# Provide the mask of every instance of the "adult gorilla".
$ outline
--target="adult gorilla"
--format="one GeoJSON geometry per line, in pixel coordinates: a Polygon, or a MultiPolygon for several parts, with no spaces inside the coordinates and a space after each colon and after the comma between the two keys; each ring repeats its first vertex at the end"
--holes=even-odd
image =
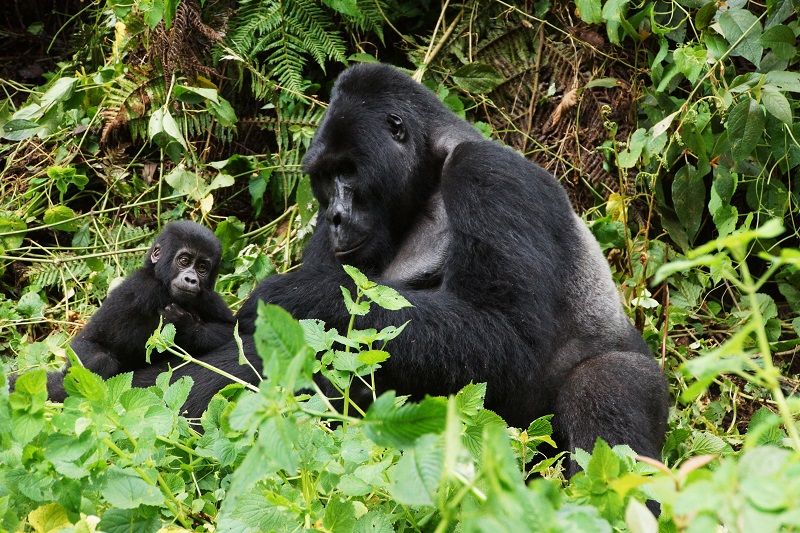
{"type": "MultiPolygon", "coordinates": [[[[553,412],[554,438],[566,449],[591,449],[598,436],[613,444],[627,444],[641,454],[658,457],[665,432],[668,400],[666,382],[645,342],[627,319],[603,255],[587,228],[572,210],[564,191],[552,175],[507,148],[488,140],[444,107],[434,94],[404,74],[382,65],[356,65],[343,72],[336,82],[328,110],[303,162],[320,205],[318,226],[304,254],[304,263],[293,272],[268,278],[257,287],[237,315],[243,332],[252,332],[258,300],[281,305],[297,318],[318,318],[344,332],[349,321],[339,287],[352,285],[341,264],[355,265],[375,281],[396,287],[415,307],[391,312],[373,306],[371,313],[357,321],[357,328],[379,327],[411,321],[403,334],[389,344],[392,356],[376,375],[380,391],[391,389],[415,397],[452,394],[470,382],[488,382],[486,405],[512,425],[524,428],[537,417],[553,412]],[[428,239],[429,250],[421,256],[409,252],[428,239]]],[[[199,396],[189,398],[190,413],[197,414],[213,392],[226,384],[224,379],[192,366],[181,368],[180,375],[201,376],[199,396]]],[[[204,360],[234,369],[236,356],[227,348],[205,355],[204,360]]],[[[137,372],[137,385],[153,379],[156,367],[147,376],[137,372]]]]}

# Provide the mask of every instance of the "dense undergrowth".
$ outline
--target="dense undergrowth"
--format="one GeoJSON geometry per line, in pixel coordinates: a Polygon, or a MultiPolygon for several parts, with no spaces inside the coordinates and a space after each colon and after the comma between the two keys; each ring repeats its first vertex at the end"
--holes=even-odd
{"type": "MultiPolygon", "coordinates": [[[[2,66],[0,212],[0,339],[5,373],[26,371],[12,395],[0,377],[0,531],[157,531],[161,528],[232,531],[716,531],[800,531],[800,451],[797,347],[800,330],[800,259],[798,225],[800,146],[797,2],[579,0],[573,3],[519,2],[287,1],[98,0],[66,4],[67,13],[50,12],[46,1],[6,15],[4,31],[16,38],[2,50],[14,59],[2,66]],[[150,390],[131,389],[129,375],[103,381],[74,366],[66,383],[70,396],[63,405],[46,402],[44,371],[64,364],[69,341],[119,279],[138,266],[157,229],[170,220],[188,217],[213,227],[225,250],[217,289],[236,308],[259,280],[295,266],[314,224],[315,203],[298,164],[322,115],[331,81],[346,63],[378,60],[410,70],[456,112],[557,175],[607,254],[626,306],[666,371],[674,403],[661,461],[638,461],[629,449],[597,445],[575,456],[586,471],[566,482],[551,445],[549,420],[540,419],[527,428],[511,428],[481,405],[486,388],[475,383],[451,398],[430,398],[416,405],[384,393],[365,413],[337,412],[324,396],[293,393],[313,388],[312,373],[325,372],[345,391],[353,379],[369,380],[402,330],[330,332],[319,321],[296,322],[278,307],[261,307],[257,337],[266,377],[259,387],[232,385],[213,401],[201,421],[184,419],[178,410],[192,383],[164,378],[150,390]],[[662,503],[658,522],[643,504],[650,498],[662,503]]],[[[355,273],[359,302],[392,307],[404,302],[355,273]]],[[[150,339],[153,349],[174,351],[167,326],[150,339]]]]}

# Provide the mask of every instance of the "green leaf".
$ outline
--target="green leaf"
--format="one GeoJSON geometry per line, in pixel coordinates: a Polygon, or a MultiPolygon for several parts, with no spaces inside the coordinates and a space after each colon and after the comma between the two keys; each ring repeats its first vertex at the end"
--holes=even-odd
{"type": "Polygon", "coordinates": [[[151,115],[148,127],[148,135],[151,140],[155,140],[155,137],[160,133],[164,133],[177,142],[185,149],[187,149],[186,141],[180,131],[179,126],[166,107],[162,107],[155,110],[151,115]]]}
{"type": "Polygon", "coordinates": [[[179,85],[175,85],[173,92],[177,100],[193,104],[197,104],[207,100],[209,100],[215,103],[219,103],[218,93],[216,89],[195,87],[179,85]]]}
{"type": "Polygon", "coordinates": [[[763,110],[756,100],[743,96],[730,112],[726,124],[726,128],[728,132],[732,155],[735,161],[743,161],[753,150],[765,133],[765,115],[763,110]]]}
{"type": "Polygon", "coordinates": [[[359,8],[356,0],[323,0],[323,3],[338,12],[353,18],[362,18],[363,14],[359,8]]]}
{"type": "Polygon", "coordinates": [[[597,439],[586,472],[590,480],[607,483],[617,478],[620,473],[620,460],[614,453],[606,442],[601,439],[597,439]]]}
{"type": "Polygon", "coordinates": [[[328,531],[346,533],[352,533],[356,522],[355,514],[355,510],[352,502],[335,497],[333,497],[328,502],[325,508],[323,519],[323,524],[328,531]]]}
{"type": "Polygon", "coordinates": [[[373,302],[383,308],[389,310],[397,310],[408,307],[413,307],[413,305],[395,289],[384,286],[378,285],[368,289],[364,289],[364,294],[373,302]]]}
{"type": "Polygon", "coordinates": [[[672,195],[675,211],[681,223],[685,229],[690,243],[699,230],[706,201],[706,189],[703,177],[698,174],[694,166],[690,164],[686,164],[679,169],[674,178],[672,186],[672,195]]]}
{"type": "Polygon", "coordinates": [[[235,126],[238,120],[234,110],[230,103],[222,97],[219,97],[219,101],[218,103],[212,100],[209,101],[209,106],[217,120],[223,127],[231,127],[235,126]]]}
{"type": "Polygon", "coordinates": [[[761,46],[771,49],[778,59],[792,60],[797,52],[796,44],[797,40],[792,30],[787,25],[777,25],[768,29],[761,35],[760,42],[761,46]]]}
{"type": "Polygon", "coordinates": [[[695,83],[705,67],[707,54],[707,50],[701,46],[680,46],[673,54],[676,66],[683,75],[688,79],[690,83],[695,83]]]}
{"type": "Polygon", "coordinates": [[[204,179],[197,174],[189,171],[182,165],[177,165],[171,172],[164,177],[164,180],[173,188],[175,193],[181,195],[187,195],[198,201],[207,195],[207,185],[204,179]]]}
{"type": "Polygon", "coordinates": [[[115,507],[122,509],[134,509],[144,505],[151,505],[158,506],[164,504],[164,496],[156,486],[149,484],[131,469],[123,469],[112,465],[105,473],[105,481],[103,485],[102,493],[106,501],[115,507]]]}
{"type": "Polygon", "coordinates": [[[50,503],[37,508],[29,513],[28,517],[28,521],[35,532],[40,533],[54,533],[63,529],[72,526],[66,511],[62,506],[57,503],[50,503]]]}
{"type": "Polygon", "coordinates": [[[738,55],[745,58],[758,67],[760,63],[763,49],[760,43],[760,39],[763,30],[757,16],[746,9],[734,8],[726,11],[719,17],[719,25],[726,40],[732,45],[742,38],[741,42],[736,47],[731,55],[738,55]]]}
{"type": "Polygon", "coordinates": [[[255,336],[256,347],[259,355],[262,359],[264,376],[276,383],[280,381],[285,374],[290,361],[307,347],[303,328],[288,312],[278,306],[259,302],[255,336]]]}
{"type": "Polygon", "coordinates": [[[72,95],[75,85],[79,79],[76,78],[65,77],[61,78],[58,78],[52,87],[45,92],[40,101],[41,108],[45,110],[49,109],[54,103],[69,99],[72,95]]]}
{"type": "Polygon", "coordinates": [[[362,316],[367,314],[369,312],[370,302],[368,301],[362,301],[357,304],[353,299],[349,290],[342,286],[341,289],[345,306],[350,315],[362,316]]]}
{"type": "Polygon", "coordinates": [[[643,128],[639,128],[632,134],[627,147],[624,151],[619,152],[618,157],[618,163],[621,168],[631,168],[635,166],[647,142],[648,138],[646,130],[643,128]]]}
{"type": "Polygon", "coordinates": [[[64,205],[54,205],[46,210],[43,216],[43,220],[45,224],[56,224],[53,229],[70,232],[74,232],[78,230],[80,226],[80,220],[73,220],[77,215],[72,209],[64,205]],[[60,222],[69,220],[69,222],[60,222]]]}
{"type": "Polygon", "coordinates": [[[787,98],[775,88],[768,86],[764,86],[762,92],[762,102],[767,111],[780,121],[789,126],[792,126],[793,122],[792,108],[787,98]]]}
{"type": "Polygon", "coordinates": [[[709,2],[701,8],[698,11],[695,16],[695,25],[698,30],[704,30],[711,24],[718,10],[719,6],[717,2],[709,2]]]}
{"type": "Polygon", "coordinates": [[[47,302],[43,300],[39,294],[35,292],[27,292],[21,296],[15,310],[23,316],[29,318],[39,318],[44,316],[44,312],[47,307],[47,302]]]}
{"type": "Polygon", "coordinates": [[[388,352],[381,350],[368,350],[358,354],[357,360],[362,363],[372,366],[383,362],[389,359],[390,355],[388,352]]]}
{"type": "Polygon", "coordinates": [[[438,444],[438,439],[430,434],[420,439],[416,447],[405,452],[390,476],[391,482],[390,492],[393,498],[403,505],[415,505],[434,506],[436,501],[436,495],[441,477],[444,460],[444,452],[438,444]]]}
{"type": "Polygon", "coordinates": [[[619,28],[625,24],[624,17],[627,11],[626,6],[630,0],[606,0],[602,8],[601,14],[606,23],[606,28],[609,39],[613,44],[620,44],[619,28]]]}
{"type": "Polygon", "coordinates": [[[601,1],[599,0],[576,0],[575,4],[581,20],[588,24],[598,24],[603,22],[604,20],[602,16],[601,1]]]}
{"type": "Polygon", "coordinates": [[[20,119],[16,119],[6,122],[3,126],[3,134],[1,138],[12,141],[20,141],[31,137],[35,135],[45,127],[29,120],[20,119]]]}
{"type": "Polygon", "coordinates": [[[457,86],[469,93],[478,94],[483,94],[491,91],[504,81],[504,77],[493,67],[487,64],[474,62],[460,67],[457,71],[452,74],[453,80],[457,86]]]}
{"type": "Polygon", "coordinates": [[[434,397],[427,397],[419,404],[411,403],[400,406],[395,405],[395,391],[389,391],[380,396],[369,408],[364,419],[362,426],[365,435],[379,446],[402,448],[412,445],[420,436],[430,433],[440,433],[444,431],[447,407],[447,403],[444,398],[434,397]]]}
{"type": "Polygon", "coordinates": [[[457,393],[455,397],[457,409],[462,416],[471,417],[477,415],[479,411],[483,409],[484,405],[484,400],[486,393],[486,383],[479,383],[477,384],[470,384],[464,387],[457,393]]]}
{"type": "Polygon", "coordinates": [[[6,251],[10,251],[19,248],[22,244],[26,233],[21,233],[14,235],[6,235],[9,233],[28,229],[24,220],[12,212],[8,211],[0,211],[0,247],[6,251]]]}
{"type": "Polygon", "coordinates": [[[100,401],[105,398],[107,389],[106,385],[100,377],[85,368],[76,366],[71,366],[64,379],[64,388],[71,396],[79,396],[94,401],[100,401]]]}

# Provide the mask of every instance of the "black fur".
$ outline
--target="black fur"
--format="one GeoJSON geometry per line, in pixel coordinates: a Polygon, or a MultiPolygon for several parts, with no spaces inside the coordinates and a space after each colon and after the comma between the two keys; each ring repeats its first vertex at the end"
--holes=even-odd
{"type": "MultiPolygon", "coordinates": [[[[339,286],[352,286],[340,263],[353,264],[377,282],[396,287],[415,307],[389,312],[375,306],[355,326],[380,328],[412,321],[401,336],[389,343],[390,358],[376,375],[380,391],[391,389],[415,397],[452,394],[470,382],[488,382],[486,405],[513,426],[525,427],[537,417],[553,412],[554,437],[564,449],[591,449],[598,436],[612,445],[626,443],[639,453],[657,458],[665,435],[668,404],[667,383],[645,342],[626,317],[605,259],[589,231],[572,210],[564,191],[552,175],[507,148],[486,139],[443,106],[433,93],[388,66],[359,64],[346,70],[336,82],[330,105],[303,163],[320,204],[319,222],[298,269],[262,281],[237,315],[243,332],[252,332],[258,300],[283,305],[295,318],[318,318],[344,332],[348,321],[339,286]],[[446,231],[448,237],[431,242],[433,259],[404,269],[391,263],[417,242],[421,219],[434,211],[429,202],[440,191],[447,219],[431,235],[446,231]],[[433,270],[435,282],[430,287],[411,282],[417,273],[433,270]],[[393,275],[411,269],[411,275],[393,275]]],[[[196,417],[227,380],[197,367],[186,366],[175,374],[195,376],[195,391],[184,406],[196,417]]],[[[234,346],[224,346],[203,359],[231,370],[237,365],[234,346]]],[[[135,384],[151,384],[163,364],[135,373],[135,384]]],[[[238,370],[240,377],[251,380],[250,370],[238,370]]]]}
{"type": "MultiPolygon", "coordinates": [[[[210,229],[188,221],[170,222],[159,235],[148,253],[142,268],[129,275],[119,286],[112,290],[97,312],[73,340],[71,346],[85,367],[105,378],[146,366],[145,344],[157,327],[160,319],[176,325],[176,344],[198,356],[233,339],[234,316],[219,294],[214,291],[221,254],[221,244],[210,229]],[[185,266],[178,263],[185,260],[185,266]]],[[[67,368],[62,371],[48,374],[48,397],[55,401],[63,401],[66,396],[63,383],[67,368]]],[[[150,360],[158,360],[159,354],[153,351],[150,360]]]]}

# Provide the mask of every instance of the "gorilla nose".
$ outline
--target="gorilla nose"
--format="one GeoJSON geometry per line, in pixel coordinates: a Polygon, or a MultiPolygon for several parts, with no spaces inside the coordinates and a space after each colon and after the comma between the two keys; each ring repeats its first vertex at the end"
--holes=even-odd
{"type": "Polygon", "coordinates": [[[184,276],[184,281],[188,284],[193,285],[197,284],[197,280],[195,277],[186,275],[188,276],[184,276]]]}

